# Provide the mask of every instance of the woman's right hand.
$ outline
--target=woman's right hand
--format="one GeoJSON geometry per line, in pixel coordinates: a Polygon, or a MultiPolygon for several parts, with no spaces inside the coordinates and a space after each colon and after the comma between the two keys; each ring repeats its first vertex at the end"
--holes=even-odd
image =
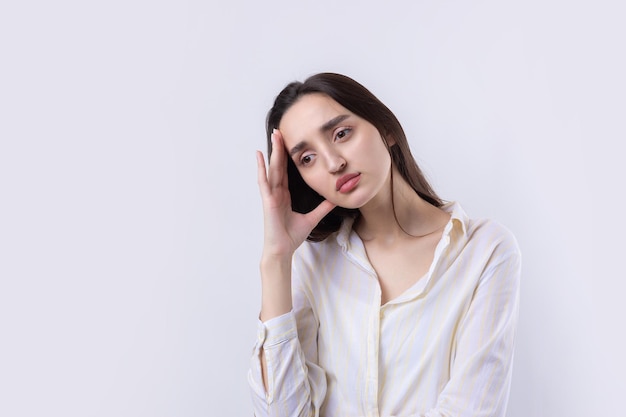
{"type": "Polygon", "coordinates": [[[323,217],[333,209],[335,205],[326,200],[313,210],[305,214],[297,213],[292,210],[290,193],[288,188],[287,159],[288,158],[281,133],[276,128],[271,135],[272,151],[267,172],[263,155],[260,151],[257,151],[258,183],[262,199],[264,214],[264,245],[263,258],[289,259],[323,217]]]}
{"type": "Polygon", "coordinates": [[[291,259],[293,254],[323,217],[333,209],[335,205],[327,201],[323,202],[311,212],[303,214],[292,211],[290,193],[288,188],[287,155],[282,136],[278,130],[274,130],[271,136],[273,150],[271,154],[267,172],[262,152],[257,152],[258,176],[258,182],[262,199],[264,215],[264,245],[260,268],[262,281],[262,302],[260,320],[265,321],[289,312],[292,308],[291,277],[291,259]]]}

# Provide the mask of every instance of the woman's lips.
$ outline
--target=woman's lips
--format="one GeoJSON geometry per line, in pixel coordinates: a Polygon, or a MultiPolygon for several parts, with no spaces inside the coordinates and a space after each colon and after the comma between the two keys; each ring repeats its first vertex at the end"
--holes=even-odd
{"type": "Polygon", "coordinates": [[[342,193],[347,193],[351,191],[356,187],[360,180],[360,173],[355,173],[349,174],[344,175],[337,180],[336,185],[336,190],[342,193]]]}

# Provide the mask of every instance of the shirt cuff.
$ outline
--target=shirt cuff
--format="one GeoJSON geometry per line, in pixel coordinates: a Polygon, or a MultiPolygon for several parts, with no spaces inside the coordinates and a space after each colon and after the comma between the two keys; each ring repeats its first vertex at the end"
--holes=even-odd
{"type": "Polygon", "coordinates": [[[263,322],[258,319],[257,332],[257,345],[262,346],[267,349],[297,337],[297,326],[294,312],[291,311],[282,315],[263,322]]]}

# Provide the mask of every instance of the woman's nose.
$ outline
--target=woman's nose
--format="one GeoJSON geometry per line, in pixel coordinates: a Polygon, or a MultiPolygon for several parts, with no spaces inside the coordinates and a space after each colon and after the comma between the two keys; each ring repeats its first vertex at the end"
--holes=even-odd
{"type": "Polygon", "coordinates": [[[346,162],[344,158],[337,154],[331,153],[327,156],[328,166],[329,172],[334,173],[335,173],[339,172],[345,168],[346,164],[346,162]]]}

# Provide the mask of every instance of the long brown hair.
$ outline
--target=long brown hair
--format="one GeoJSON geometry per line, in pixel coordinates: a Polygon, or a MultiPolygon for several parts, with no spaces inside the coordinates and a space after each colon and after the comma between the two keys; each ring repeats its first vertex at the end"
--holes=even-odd
{"type": "MultiPolygon", "coordinates": [[[[354,114],[374,125],[387,145],[387,138],[393,138],[394,145],[388,147],[392,161],[401,175],[422,199],[437,207],[444,205],[426,179],[411,153],[406,136],[399,122],[393,113],[363,85],[344,75],[333,73],[319,73],[308,78],[303,82],[291,82],[279,93],[267,115],[266,126],[268,154],[272,153],[271,136],[273,129],[277,129],[284,114],[299,98],[307,94],[322,93],[331,98],[354,114]]],[[[312,210],[325,199],[306,184],[292,160],[288,157],[288,182],[293,210],[300,213],[306,213],[312,210]]],[[[335,207],[313,230],[307,239],[311,241],[321,241],[337,230],[345,217],[357,217],[360,210],[335,207]]]]}

